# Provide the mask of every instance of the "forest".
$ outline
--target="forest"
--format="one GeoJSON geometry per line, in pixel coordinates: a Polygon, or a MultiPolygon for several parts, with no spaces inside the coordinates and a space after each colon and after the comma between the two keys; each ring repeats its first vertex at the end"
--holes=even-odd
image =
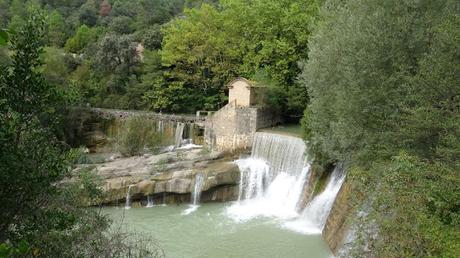
{"type": "Polygon", "coordinates": [[[149,238],[136,238],[121,232],[109,233],[111,222],[96,211],[86,209],[84,204],[88,199],[101,197],[95,179],[90,173],[72,177],[70,171],[80,154],[62,141],[68,108],[77,106],[192,114],[199,110],[216,111],[227,103],[227,84],[236,77],[244,77],[267,88],[267,105],[280,113],[285,119],[302,124],[303,137],[317,165],[344,163],[347,168],[347,179],[352,184],[354,211],[366,211],[367,216],[355,216],[352,223],[359,224],[358,237],[352,247],[353,257],[458,257],[460,249],[460,3],[455,0],[343,0],[72,0],[0,0],[0,257],[129,257],[160,256],[157,249],[150,250],[142,244],[149,238]]]}

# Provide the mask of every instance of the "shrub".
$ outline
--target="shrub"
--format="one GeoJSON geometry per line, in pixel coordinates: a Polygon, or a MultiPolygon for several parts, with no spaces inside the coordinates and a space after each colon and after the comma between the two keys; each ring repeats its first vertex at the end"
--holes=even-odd
{"type": "Polygon", "coordinates": [[[150,120],[143,117],[133,117],[126,121],[123,129],[119,138],[120,152],[125,156],[141,155],[148,151],[156,151],[160,144],[161,140],[161,135],[155,131],[155,127],[154,120],[150,120]]]}

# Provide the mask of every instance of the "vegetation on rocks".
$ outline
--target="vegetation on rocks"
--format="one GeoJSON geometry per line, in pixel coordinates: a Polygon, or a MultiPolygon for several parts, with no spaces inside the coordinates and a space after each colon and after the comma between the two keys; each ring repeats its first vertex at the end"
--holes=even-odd
{"type": "Polygon", "coordinates": [[[121,133],[119,141],[120,151],[123,155],[127,156],[131,156],[144,154],[146,150],[156,152],[161,145],[162,138],[160,133],[155,131],[155,120],[149,120],[142,117],[132,117],[127,120],[124,125],[121,133]]]}

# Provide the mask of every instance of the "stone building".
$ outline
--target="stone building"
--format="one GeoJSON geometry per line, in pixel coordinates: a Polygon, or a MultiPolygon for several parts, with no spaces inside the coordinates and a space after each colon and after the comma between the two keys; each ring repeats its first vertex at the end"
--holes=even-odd
{"type": "Polygon", "coordinates": [[[272,126],[280,122],[279,116],[263,103],[264,93],[264,87],[258,86],[255,83],[243,78],[237,78],[228,84],[229,90],[229,103],[219,110],[212,114],[207,120],[205,124],[205,137],[207,145],[214,149],[232,151],[239,149],[251,148],[253,138],[255,133],[258,129],[272,126]]]}

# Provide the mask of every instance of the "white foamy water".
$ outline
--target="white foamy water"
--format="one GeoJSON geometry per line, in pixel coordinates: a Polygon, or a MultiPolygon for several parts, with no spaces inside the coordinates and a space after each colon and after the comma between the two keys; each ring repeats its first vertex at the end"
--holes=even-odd
{"type": "Polygon", "coordinates": [[[147,198],[147,205],[144,207],[149,208],[154,207],[153,197],[150,195],[148,195],[147,198]]]}
{"type": "Polygon", "coordinates": [[[201,193],[202,186],[204,179],[204,175],[200,173],[197,173],[195,177],[195,182],[194,187],[192,193],[192,202],[189,206],[189,208],[183,211],[182,215],[187,215],[197,210],[199,206],[199,204],[201,193]]]}
{"type": "Polygon", "coordinates": [[[178,122],[176,126],[175,135],[175,143],[174,147],[177,148],[179,148],[180,147],[182,143],[184,130],[185,126],[185,124],[181,122],[178,122]]]}
{"type": "Polygon", "coordinates": [[[319,194],[310,202],[309,202],[299,218],[293,221],[286,222],[283,226],[287,228],[301,233],[310,234],[320,234],[325,226],[326,221],[334,202],[337,195],[345,179],[345,174],[342,170],[340,166],[339,166],[334,169],[331,175],[326,187],[323,192],[319,194]]]}
{"type": "Polygon", "coordinates": [[[306,146],[300,138],[268,133],[256,133],[252,149],[251,157],[235,161],[241,171],[239,197],[237,202],[226,209],[226,214],[235,221],[244,222],[259,217],[268,217],[277,219],[283,228],[306,234],[320,234],[323,228],[333,204],[345,178],[341,168],[337,167],[332,173],[324,191],[317,195],[306,207],[302,212],[298,213],[298,205],[308,184],[309,175],[311,168],[306,155],[306,146]]]}
{"type": "Polygon", "coordinates": [[[125,209],[130,209],[131,207],[131,198],[130,194],[132,185],[129,185],[128,188],[126,196],[125,209]]]}
{"type": "Polygon", "coordinates": [[[310,170],[310,166],[305,155],[305,143],[299,138],[267,133],[256,133],[252,150],[251,157],[235,161],[241,171],[239,199],[235,204],[229,207],[226,211],[227,215],[237,221],[246,221],[258,217],[272,217],[284,219],[294,218],[298,216],[297,206],[304,188],[310,170]]]}

